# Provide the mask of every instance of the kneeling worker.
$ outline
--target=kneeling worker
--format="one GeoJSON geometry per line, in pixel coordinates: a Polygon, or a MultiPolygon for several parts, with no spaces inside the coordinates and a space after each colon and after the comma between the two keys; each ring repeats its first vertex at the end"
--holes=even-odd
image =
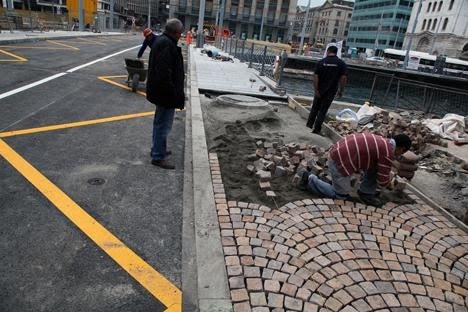
{"type": "Polygon", "coordinates": [[[319,179],[316,175],[305,172],[302,173],[302,183],[307,185],[308,189],[321,195],[327,197],[339,199],[348,199],[351,188],[350,178],[352,174],[357,173],[364,172],[364,176],[358,194],[361,200],[366,204],[378,207],[383,204],[376,195],[377,184],[384,187],[388,185],[392,179],[391,173],[392,163],[396,158],[410,149],[412,143],[410,138],[404,134],[397,135],[390,139],[369,133],[358,133],[347,136],[336,143],[330,148],[329,155],[328,166],[332,181],[331,185],[319,179]]]}

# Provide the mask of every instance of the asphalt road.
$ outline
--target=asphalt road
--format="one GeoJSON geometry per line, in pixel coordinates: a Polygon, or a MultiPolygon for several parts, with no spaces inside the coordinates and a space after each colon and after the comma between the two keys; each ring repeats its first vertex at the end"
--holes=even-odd
{"type": "MultiPolygon", "coordinates": [[[[181,280],[182,216],[185,112],[178,112],[168,144],[177,170],[169,171],[151,166],[150,156],[153,105],[142,95],[125,89],[124,57],[135,57],[142,38],[138,36],[118,36],[15,44],[0,47],[0,228],[0,311],[162,311],[171,303],[180,299],[181,280]],[[133,47],[132,49],[81,68],[76,67],[133,47]],[[49,78],[55,78],[35,86],[29,84],[49,78]],[[11,131],[31,129],[28,133],[11,131]],[[54,128],[39,127],[62,125],[54,128]]],[[[140,84],[140,91],[144,92],[145,86],[140,84]]]]}

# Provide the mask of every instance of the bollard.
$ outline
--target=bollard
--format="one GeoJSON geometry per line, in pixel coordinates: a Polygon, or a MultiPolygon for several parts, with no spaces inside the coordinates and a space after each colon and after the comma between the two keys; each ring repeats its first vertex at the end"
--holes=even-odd
{"type": "Polygon", "coordinates": [[[250,52],[249,63],[248,68],[252,68],[252,63],[254,48],[254,44],[252,41],[252,44],[250,52]]]}
{"type": "Polygon", "coordinates": [[[265,46],[264,49],[263,57],[262,61],[261,70],[259,75],[262,76],[264,76],[264,72],[265,62],[267,50],[267,46],[265,46]]]}
{"type": "Polygon", "coordinates": [[[244,57],[245,44],[245,40],[243,40],[242,45],[241,55],[240,58],[241,62],[244,62],[245,58],[244,57]]]}
{"type": "Polygon", "coordinates": [[[238,39],[236,39],[235,43],[234,58],[236,58],[237,57],[237,53],[238,39]]]}

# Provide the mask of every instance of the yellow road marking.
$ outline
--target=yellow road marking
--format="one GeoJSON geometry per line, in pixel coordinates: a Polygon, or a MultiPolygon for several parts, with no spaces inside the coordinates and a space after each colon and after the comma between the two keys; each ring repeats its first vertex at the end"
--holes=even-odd
{"type": "Polygon", "coordinates": [[[28,61],[27,59],[12,53],[2,50],[0,50],[0,53],[3,53],[10,56],[14,58],[15,59],[0,59],[0,61],[5,62],[16,62],[21,61],[19,62],[24,62],[28,61]]]}
{"type": "MultiPolygon", "coordinates": [[[[98,76],[98,80],[99,79],[106,82],[111,84],[122,88],[131,91],[131,88],[126,85],[119,83],[115,81],[111,80],[111,78],[125,78],[128,76],[126,75],[116,75],[114,76],[98,76]]],[[[142,91],[135,92],[146,97],[146,93],[142,91]]],[[[186,108],[182,109],[176,109],[176,111],[184,111],[185,109],[186,108]]],[[[0,136],[1,138],[1,134],[0,132],[0,136]]]]}
{"type": "Polygon", "coordinates": [[[47,42],[48,42],[58,45],[66,47],[73,50],[80,50],[79,48],[69,45],[62,43],[58,41],[51,40],[47,40],[47,42]]]}
{"type": "Polygon", "coordinates": [[[103,123],[124,120],[129,119],[149,116],[154,115],[154,112],[141,112],[143,113],[138,113],[118,116],[91,120],[70,123],[47,126],[27,129],[12,131],[4,132],[0,132],[0,138],[10,137],[15,136],[35,133],[51,131],[70,128],[90,125],[103,123]]]}
{"type": "Polygon", "coordinates": [[[7,161],[51,202],[59,210],[100,248],[106,253],[131,276],[145,288],[157,299],[168,308],[166,311],[181,311],[182,295],[180,290],[168,280],[153,268],[90,215],[39,171],[29,163],[20,155],[15,151],[4,141],[0,139],[0,154],[7,161]]]}
{"type": "MultiPolygon", "coordinates": [[[[131,91],[131,88],[124,84],[119,83],[112,80],[109,78],[125,78],[128,76],[126,75],[118,75],[116,76],[98,76],[98,79],[122,88],[131,91]]],[[[146,97],[146,93],[142,91],[135,92],[146,97]]]]}
{"type": "Polygon", "coordinates": [[[91,43],[99,45],[101,45],[105,46],[107,44],[93,40],[86,38],[77,38],[80,40],[91,43]]]}
{"type": "Polygon", "coordinates": [[[34,49],[51,50],[70,50],[69,48],[51,47],[40,47],[22,46],[0,46],[0,48],[6,48],[23,49],[34,49]]]}

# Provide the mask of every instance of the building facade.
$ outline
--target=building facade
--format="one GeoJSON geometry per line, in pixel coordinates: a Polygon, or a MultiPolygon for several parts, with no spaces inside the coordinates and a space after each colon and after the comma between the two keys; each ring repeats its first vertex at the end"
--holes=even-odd
{"type": "Polygon", "coordinates": [[[317,42],[319,42],[325,45],[331,42],[343,41],[344,42],[343,46],[346,46],[346,43],[351,21],[354,2],[345,1],[328,1],[322,5],[318,11],[318,21],[315,38],[317,42]]]}
{"type": "MultiPolygon", "coordinates": [[[[225,0],[224,10],[223,27],[228,29],[239,38],[266,40],[276,42],[285,42],[288,34],[288,28],[293,20],[295,13],[297,4],[297,0],[225,0]]],[[[200,2],[199,0],[171,0],[170,5],[170,14],[180,19],[184,24],[187,29],[197,28],[200,2]]],[[[204,28],[214,30],[219,17],[218,15],[220,2],[207,0],[205,6],[205,11],[204,28]]]]}
{"type": "Polygon", "coordinates": [[[299,41],[302,33],[302,26],[307,18],[305,31],[304,42],[311,44],[320,43],[324,45],[333,42],[344,41],[345,45],[350,25],[354,3],[349,1],[332,0],[328,0],[321,6],[310,8],[308,16],[305,7],[298,7],[293,30],[292,41],[299,41]]]}
{"type": "Polygon", "coordinates": [[[468,0],[451,0],[427,1],[416,2],[409,23],[408,32],[405,37],[403,48],[408,49],[410,38],[412,38],[412,44],[410,49],[437,55],[444,55],[457,58],[460,57],[468,58],[468,0]],[[415,30],[412,34],[413,27],[415,30]],[[418,16],[419,7],[420,11],[418,16]]]}
{"type": "Polygon", "coordinates": [[[360,51],[365,51],[369,54],[375,53],[378,54],[385,48],[393,48],[400,49],[403,45],[404,37],[407,30],[414,2],[411,0],[356,0],[348,36],[348,46],[352,48],[356,48],[360,51]]]}

